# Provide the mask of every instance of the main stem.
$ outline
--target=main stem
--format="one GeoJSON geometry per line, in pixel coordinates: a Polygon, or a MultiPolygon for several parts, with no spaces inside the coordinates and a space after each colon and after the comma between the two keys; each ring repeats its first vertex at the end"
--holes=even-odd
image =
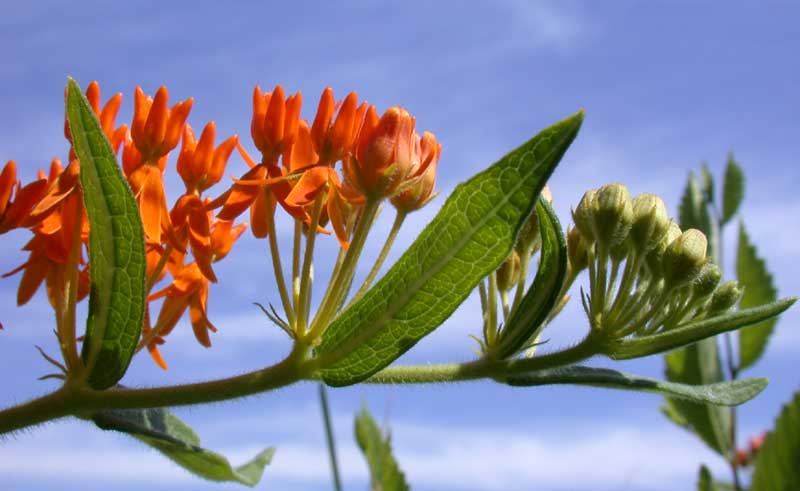
{"type": "MultiPolygon", "coordinates": [[[[55,392],[23,404],[0,411],[0,435],[70,415],[90,415],[96,411],[107,409],[138,409],[208,403],[238,398],[269,391],[304,380],[319,379],[317,360],[306,358],[310,347],[298,342],[287,358],[273,366],[234,377],[199,383],[142,389],[113,389],[98,391],[86,387],[67,384],[55,392]]],[[[410,384],[465,381],[486,378],[496,379],[576,363],[599,353],[598,344],[593,332],[580,343],[568,349],[531,358],[499,361],[484,359],[462,364],[429,365],[389,367],[368,379],[366,383],[397,384],[410,384]]]]}

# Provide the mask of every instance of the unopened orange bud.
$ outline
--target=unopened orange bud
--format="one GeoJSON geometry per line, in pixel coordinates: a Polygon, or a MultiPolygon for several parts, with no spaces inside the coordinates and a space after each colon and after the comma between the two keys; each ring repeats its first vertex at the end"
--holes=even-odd
{"type": "Polygon", "coordinates": [[[427,204],[435,195],[433,191],[435,185],[437,166],[442,147],[431,132],[425,132],[416,146],[420,147],[415,151],[419,156],[412,161],[416,169],[412,168],[412,173],[398,193],[391,198],[391,203],[399,210],[406,212],[418,210],[427,204]]]}
{"type": "Polygon", "coordinates": [[[353,176],[346,176],[366,195],[376,197],[387,197],[392,196],[411,171],[414,148],[414,132],[415,120],[405,109],[395,106],[388,109],[373,128],[368,127],[373,123],[369,110],[359,138],[355,165],[357,165],[353,176]]]}

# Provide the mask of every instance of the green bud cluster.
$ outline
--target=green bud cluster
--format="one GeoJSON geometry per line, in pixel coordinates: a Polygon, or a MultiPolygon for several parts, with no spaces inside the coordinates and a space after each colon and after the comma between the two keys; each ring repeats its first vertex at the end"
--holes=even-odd
{"type": "Polygon", "coordinates": [[[610,184],[586,192],[572,214],[575,227],[568,232],[567,241],[571,269],[578,270],[589,268],[590,294],[582,294],[583,305],[593,327],[617,338],[631,334],[642,335],[672,329],[689,321],[721,313],[735,305],[742,294],[734,282],[720,285],[722,275],[719,267],[709,262],[707,255],[708,244],[706,236],[697,229],[682,230],[669,216],[663,200],[654,194],[643,193],[633,198],[623,184],[610,184]]]}

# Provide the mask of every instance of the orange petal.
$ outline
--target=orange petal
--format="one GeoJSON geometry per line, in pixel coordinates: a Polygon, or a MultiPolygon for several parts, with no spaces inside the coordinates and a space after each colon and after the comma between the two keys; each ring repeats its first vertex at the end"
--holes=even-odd
{"type": "Polygon", "coordinates": [[[324,143],[335,111],[335,102],[333,92],[330,87],[326,87],[322,93],[315,118],[310,131],[311,139],[316,147],[317,152],[322,152],[324,143]]]}
{"type": "Polygon", "coordinates": [[[267,189],[257,187],[258,191],[251,207],[251,230],[254,236],[258,238],[263,238],[267,236],[271,222],[274,218],[275,206],[275,198],[272,193],[267,189]]]}
{"type": "Polygon", "coordinates": [[[345,215],[348,205],[339,194],[336,186],[331,186],[328,194],[327,211],[336,235],[341,247],[346,250],[349,248],[349,237],[345,225],[345,215]]]}
{"type": "Polygon", "coordinates": [[[326,186],[331,172],[336,172],[332,169],[327,167],[312,167],[305,171],[285,199],[286,204],[290,206],[301,206],[306,205],[314,201],[316,197],[326,186]]]}

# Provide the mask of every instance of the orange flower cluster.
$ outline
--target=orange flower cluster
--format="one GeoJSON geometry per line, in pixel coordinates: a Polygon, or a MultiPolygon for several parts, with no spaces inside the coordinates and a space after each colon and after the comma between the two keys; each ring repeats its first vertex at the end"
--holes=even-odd
{"type": "MultiPolygon", "coordinates": [[[[312,125],[300,117],[302,98],[300,93],[286,97],[280,85],[271,93],[254,88],[251,134],[262,160],[255,162],[233,136],[216,145],[216,126],[208,122],[198,139],[187,120],[193,104],[192,98],[169,107],[167,88],[161,87],[152,98],[136,87],[131,126],[114,124],[123,98],[119,93],[100,106],[100,87],[93,81],[85,93],[116,155],[121,152],[122,168],[140,208],[146,243],[148,301],[163,300],[154,324],[147,308],[142,337],[156,363],[167,368],[157,348],[187,310],[196,339],[205,346],[210,346],[209,331],[217,331],[207,316],[209,283],[218,281],[212,265],[226,256],[248,225],[233,223],[245,211],[250,209],[250,227],[255,237],[267,237],[274,229],[274,216],[278,203],[291,216],[305,224],[318,223],[320,233],[329,221],[342,248],[348,248],[353,225],[366,201],[387,199],[404,213],[420,208],[432,198],[440,146],[432,133],[416,134],[414,118],[402,108],[392,107],[379,117],[374,106],[359,102],[354,91],[337,104],[330,88],[324,90],[312,125]],[[236,148],[250,168],[215,200],[203,195],[222,179],[228,160],[236,148]],[[169,154],[181,143],[176,166],[186,190],[169,208],[163,178],[169,154]],[[169,273],[171,284],[155,292],[150,290],[169,273]],[[341,177],[334,166],[342,162],[341,177]]],[[[71,274],[78,277],[77,302],[88,293],[88,265],[83,253],[88,243],[89,226],[81,195],[78,160],[71,147],[67,167],[54,158],[49,174],[39,171],[38,179],[23,186],[16,178],[16,164],[10,160],[0,174],[0,234],[16,228],[28,228],[34,236],[23,249],[30,252],[26,262],[5,276],[23,271],[18,293],[18,304],[25,304],[44,281],[51,303],[61,317],[71,274]]],[[[65,122],[65,136],[71,144],[70,130],[65,122]]]]}

